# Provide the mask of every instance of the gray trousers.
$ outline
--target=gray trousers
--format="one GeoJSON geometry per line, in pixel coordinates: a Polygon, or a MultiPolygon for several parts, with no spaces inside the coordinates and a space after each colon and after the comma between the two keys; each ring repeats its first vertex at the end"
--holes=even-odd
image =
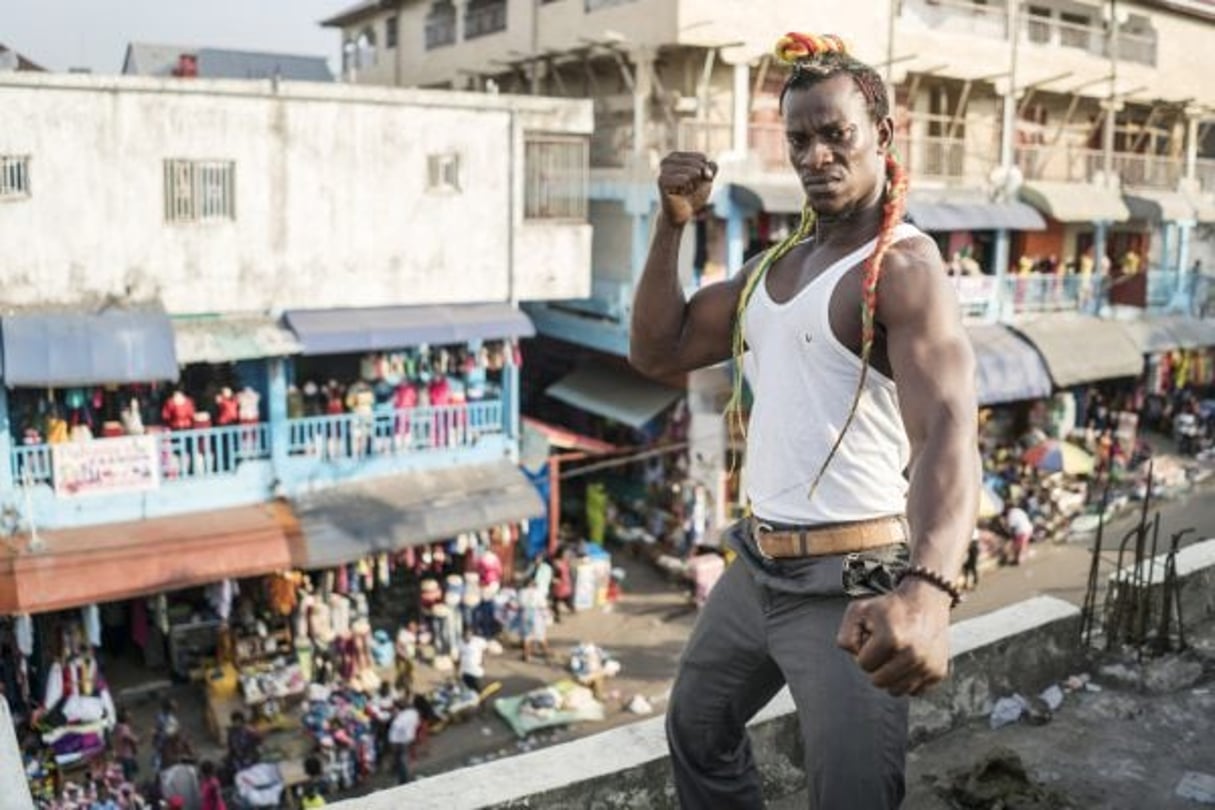
{"type": "Polygon", "coordinates": [[[831,583],[812,594],[794,593],[760,584],[748,562],[741,559],[732,564],[711,592],[681,659],[666,720],[677,797],[683,810],[747,810],[764,807],[759,777],[745,725],[787,682],[797,709],[812,810],[881,810],[897,808],[903,799],[908,709],[907,698],[895,698],[872,686],[851,655],[835,646],[836,634],[849,599],[838,573],[818,579],[831,583]]]}

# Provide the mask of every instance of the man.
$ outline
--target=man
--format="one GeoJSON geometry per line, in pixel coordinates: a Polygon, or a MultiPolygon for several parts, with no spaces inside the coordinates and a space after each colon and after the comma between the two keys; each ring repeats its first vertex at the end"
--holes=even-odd
{"type": "Polygon", "coordinates": [[[684,228],[708,202],[715,166],[699,153],[674,153],[663,160],[658,183],[662,208],[633,309],[630,360],[651,377],[680,373],[743,355],[754,397],[744,477],[752,515],[727,534],[739,557],[712,592],[681,659],[666,721],[677,794],[683,808],[758,808],[764,803],[744,724],[787,682],[799,714],[812,807],[821,808],[895,808],[903,800],[908,699],[940,681],[947,673],[949,608],[957,600],[956,577],[978,507],[979,477],[973,356],[934,242],[901,221],[906,179],[890,152],[895,131],[884,86],[878,73],[847,55],[837,37],[788,36],[777,51],[793,68],[781,98],[790,160],[807,196],[807,209],[796,235],[746,266],[734,279],[703,288],[685,302],[676,270],[684,228]]]}
{"type": "Polygon", "coordinates": [[[484,655],[488,645],[487,640],[475,634],[471,628],[464,628],[463,639],[458,653],[460,675],[463,682],[468,688],[479,694],[482,689],[482,680],[485,674],[484,669],[484,655]]]}
{"type": "Polygon", "coordinates": [[[1006,562],[1014,566],[1019,565],[1032,537],[1034,528],[1033,523],[1026,511],[1019,507],[1010,505],[1006,511],[1005,521],[1010,534],[1011,550],[1005,554],[1006,562]]]}
{"type": "Polygon", "coordinates": [[[408,695],[398,700],[396,714],[389,729],[388,742],[392,746],[394,766],[399,784],[405,784],[410,781],[409,764],[409,748],[416,739],[420,720],[418,711],[413,706],[408,695]]]}

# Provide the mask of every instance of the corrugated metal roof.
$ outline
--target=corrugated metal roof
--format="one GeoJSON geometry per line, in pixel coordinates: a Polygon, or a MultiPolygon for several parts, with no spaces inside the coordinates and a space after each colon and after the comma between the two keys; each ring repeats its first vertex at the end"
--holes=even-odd
{"type": "Polygon", "coordinates": [[[268,79],[276,77],[291,81],[333,82],[334,78],[324,56],[284,54],[152,43],[130,43],[123,69],[123,74],[164,77],[172,76],[182,55],[191,55],[197,58],[197,77],[217,79],[268,79]]]}
{"type": "Polygon", "coordinates": [[[183,365],[193,363],[219,363],[300,354],[302,347],[293,334],[268,315],[226,315],[173,319],[174,340],[178,362],[183,365]]]}

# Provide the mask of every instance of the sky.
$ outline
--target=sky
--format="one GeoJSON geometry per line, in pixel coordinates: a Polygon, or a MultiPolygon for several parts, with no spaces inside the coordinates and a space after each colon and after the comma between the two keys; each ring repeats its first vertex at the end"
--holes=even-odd
{"type": "Polygon", "coordinates": [[[355,4],[355,0],[0,0],[0,42],[49,70],[64,71],[71,67],[87,67],[98,73],[120,73],[127,44],[133,41],[327,56],[332,70],[339,66],[339,31],[320,27],[316,22],[355,4]]]}

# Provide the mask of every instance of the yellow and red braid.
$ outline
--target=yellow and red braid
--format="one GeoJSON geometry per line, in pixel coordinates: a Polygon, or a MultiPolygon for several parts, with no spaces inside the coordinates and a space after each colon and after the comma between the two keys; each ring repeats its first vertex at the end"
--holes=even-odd
{"type": "MultiPolygon", "coordinates": [[[[810,485],[807,498],[813,498],[821,479],[837,453],[848,430],[853,422],[865,389],[876,330],[877,288],[884,259],[893,242],[895,230],[904,217],[908,176],[892,150],[885,159],[886,179],[882,220],[875,248],[864,267],[862,281],[862,329],[861,370],[853,400],[843,425],[824,461],[810,485]]],[[[744,284],[735,316],[732,345],[734,364],[733,389],[727,411],[741,433],[745,435],[745,421],[742,414],[743,362],[746,346],[744,328],[745,312],[752,296],[772,265],[814,232],[815,214],[806,201],[798,228],[785,239],[768,250],[744,284]]],[[[801,65],[812,64],[830,54],[851,61],[847,48],[839,36],[789,33],[777,42],[773,53],[779,61],[796,69],[801,65]]],[[[855,80],[871,105],[880,89],[880,78],[875,75],[854,75],[855,80]]]]}

